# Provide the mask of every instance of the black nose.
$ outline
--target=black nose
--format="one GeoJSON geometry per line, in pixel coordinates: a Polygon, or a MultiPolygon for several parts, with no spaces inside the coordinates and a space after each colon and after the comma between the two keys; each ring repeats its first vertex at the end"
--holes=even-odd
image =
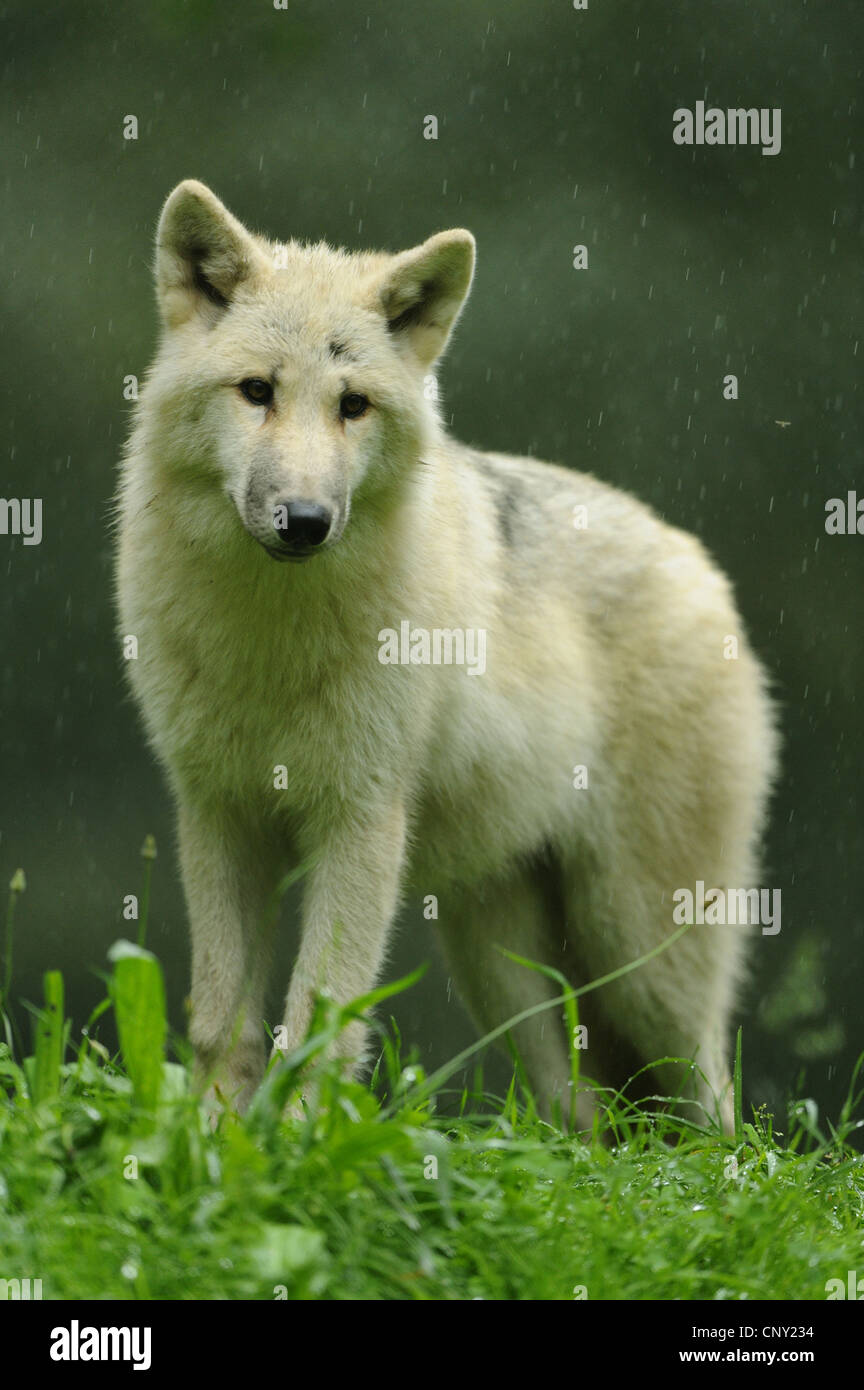
{"type": "Polygon", "coordinates": [[[297,501],[281,501],[274,510],[274,527],[283,544],[297,550],[309,550],[321,545],[329,533],[333,514],[326,508],[314,502],[301,500],[297,501]]]}

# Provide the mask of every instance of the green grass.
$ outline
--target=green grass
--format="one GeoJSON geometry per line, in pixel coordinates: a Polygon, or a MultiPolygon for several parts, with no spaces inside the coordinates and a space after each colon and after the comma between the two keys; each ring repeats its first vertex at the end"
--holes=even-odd
{"type": "MultiPolygon", "coordinates": [[[[161,968],[154,957],[135,944],[114,947],[108,992],[76,1039],[63,1015],[62,979],[48,972],[45,1002],[37,1013],[33,1056],[12,1048],[8,968],[3,977],[0,1058],[0,1278],[41,1278],[44,1299],[574,1299],[583,1289],[590,1299],[824,1299],[826,1281],[864,1267],[864,1161],[849,1142],[857,1127],[857,1075],[836,1125],[822,1129],[812,1100],[793,1105],[781,1136],[768,1116],[742,1114],[740,1040],[735,1069],[736,1138],[693,1128],[658,1107],[637,1112],[622,1096],[605,1095],[607,1136],[569,1137],[541,1121],[516,1078],[503,1099],[448,1089],[447,1069],[427,1079],[416,1065],[403,1065],[396,1028],[381,1033],[381,1056],[371,1086],[343,1081],[321,1056],[344,1022],[411,982],[388,987],[342,1011],[321,1002],[305,1047],[272,1068],[243,1120],[227,1113],[213,1130],[194,1092],[186,1062],[164,1061],[167,1034],[161,968]],[[115,1012],[121,1055],[112,1057],[94,1034],[108,1007],[115,1012]],[[316,1096],[301,1119],[282,1119],[301,1087],[316,1096]]],[[[567,994],[561,1006],[571,1027],[576,1002],[567,994]]]]}

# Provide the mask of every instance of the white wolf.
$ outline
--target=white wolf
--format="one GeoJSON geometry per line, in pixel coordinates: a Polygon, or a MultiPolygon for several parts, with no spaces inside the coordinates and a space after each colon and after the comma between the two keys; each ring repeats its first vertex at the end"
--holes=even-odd
{"type": "MultiPolygon", "coordinates": [[[[400,895],[423,930],[422,899],[434,894],[445,953],[466,1004],[484,1030],[559,992],[554,982],[509,960],[497,946],[557,968],[579,986],[644,954],[673,933],[673,892],[699,881],[739,890],[758,885],[757,848],[775,762],[775,728],[762,671],[749,648],[727,584],[699,543],[621,492],[567,468],[465,448],[446,436],[428,382],[473,279],[474,239],[466,230],[444,231],[404,254],[350,254],[325,245],[275,244],[247,231],[202,183],[185,181],[168,198],[159,224],[156,275],[164,336],[144,389],[121,477],[117,582],[122,633],[138,637],[138,659],[127,664],[149,734],[177,801],[181,860],[192,935],[191,1035],[202,1070],[242,1106],[265,1067],[263,1000],[269,966],[263,909],[285,866],[307,860],[301,942],[286,1002],[284,1046],[302,1041],[317,990],[343,1002],[369,990],[381,972],[400,895]],[[484,670],[424,660],[423,632],[484,634],[484,670]],[[410,623],[409,660],[382,659],[383,634],[403,632],[410,623]]],[[[728,1090],[728,1031],[748,930],[699,926],[645,966],[584,997],[585,1072],[613,1085],[660,1056],[695,1057],[704,1074],[692,1096],[728,1090]]],[[[569,1085],[568,1041],[557,1005],[516,1030],[527,1073],[546,1111],[569,1085]]],[[[336,1052],[354,1067],[364,1059],[364,1027],[355,1022],[342,1034],[336,1052]]]]}

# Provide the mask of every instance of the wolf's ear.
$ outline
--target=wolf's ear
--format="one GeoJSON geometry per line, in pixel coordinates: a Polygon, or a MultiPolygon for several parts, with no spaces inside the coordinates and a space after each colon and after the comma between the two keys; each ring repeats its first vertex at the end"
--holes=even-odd
{"type": "Polygon", "coordinates": [[[475,242],[471,233],[462,228],[435,234],[421,245],[395,257],[388,270],[380,294],[380,301],[391,335],[396,343],[407,348],[423,366],[430,365],[442,352],[471,285],[475,256],[475,242]]]}
{"type": "Polygon", "coordinates": [[[201,315],[212,321],[228,306],[237,287],[251,272],[262,255],[249,234],[209,188],[195,180],[185,180],[174,189],[164,205],[157,232],[156,275],[157,295],[163,319],[169,326],[176,327],[194,315],[201,315]]]}

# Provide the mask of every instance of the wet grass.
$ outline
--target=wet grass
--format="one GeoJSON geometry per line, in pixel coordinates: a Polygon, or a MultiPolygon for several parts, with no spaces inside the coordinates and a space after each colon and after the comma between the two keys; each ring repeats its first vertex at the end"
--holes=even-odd
{"type": "MultiPolygon", "coordinates": [[[[328,1044],[346,1023],[412,983],[410,978],[340,1011],[322,1000],[303,1048],[275,1062],[243,1119],[227,1111],[212,1125],[193,1087],[185,1044],[169,1034],[159,962],[139,944],[120,943],[113,949],[107,995],[76,1035],[64,1015],[61,977],[48,972],[30,1056],[15,1045],[8,1010],[12,956],[7,930],[0,1026],[0,1279],[41,1279],[45,1299],[573,1300],[826,1299],[826,1284],[864,1266],[864,1161],[850,1142],[861,1123],[857,1073],[836,1124],[822,1123],[812,1100],[792,1104],[779,1133],[771,1116],[742,1112],[740,1050],[736,1068],[736,1134],[725,1138],[713,1122],[696,1129],[656,1104],[636,1110],[621,1094],[602,1094],[601,1119],[588,1136],[567,1135],[540,1119],[516,1069],[506,1097],[484,1095],[481,1078],[468,1089],[453,1090],[452,1077],[465,1071],[465,1055],[430,1077],[402,1053],[398,1033],[377,1023],[381,1052],[370,1086],[344,1080],[324,1058],[328,1044]],[[112,1056],[98,1037],[100,1018],[113,1008],[121,1049],[112,1056]],[[301,1118],[283,1116],[303,1095],[301,1118]]],[[[567,992],[560,1003],[571,1030],[576,1003],[567,992]]]]}

